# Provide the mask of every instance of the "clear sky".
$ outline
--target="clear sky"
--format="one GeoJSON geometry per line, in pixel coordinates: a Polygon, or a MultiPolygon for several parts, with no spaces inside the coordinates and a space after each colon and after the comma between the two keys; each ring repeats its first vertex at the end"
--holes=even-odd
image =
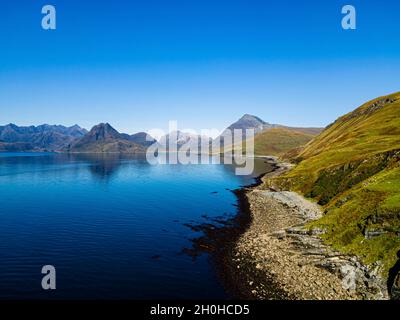
{"type": "Polygon", "coordinates": [[[43,123],[71,125],[76,123],[88,129],[99,122],[108,122],[121,131],[129,133],[156,128],[166,128],[168,120],[178,120],[179,128],[215,128],[222,129],[245,113],[254,114],[269,122],[295,126],[324,126],[368,100],[384,94],[400,91],[400,0],[351,0],[347,1],[327,0],[261,0],[150,0],[140,1],[104,0],[100,1],[54,0],[2,0],[0,4],[0,124],[36,125],[43,123]],[[46,4],[53,4],[57,10],[57,30],[46,31],[41,28],[41,7],[46,4]],[[341,7],[346,4],[353,4],[357,10],[357,30],[342,30],[341,25],[341,7]]]}

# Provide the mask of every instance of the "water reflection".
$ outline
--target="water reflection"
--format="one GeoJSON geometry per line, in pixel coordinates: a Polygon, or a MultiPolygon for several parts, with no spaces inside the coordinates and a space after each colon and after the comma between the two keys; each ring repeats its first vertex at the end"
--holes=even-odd
{"type": "Polygon", "coordinates": [[[68,155],[71,161],[78,162],[83,162],[88,164],[88,168],[90,172],[94,178],[99,179],[103,181],[108,181],[114,176],[118,173],[122,166],[125,166],[132,163],[130,162],[132,161],[144,163],[145,159],[144,155],[132,155],[118,154],[72,154],[68,155]]]}
{"type": "MultiPolygon", "coordinates": [[[[110,180],[119,172],[122,167],[131,165],[133,164],[152,167],[156,166],[177,165],[182,167],[200,165],[205,166],[210,165],[221,164],[225,170],[235,173],[236,168],[241,167],[231,159],[221,156],[210,156],[207,161],[199,157],[197,162],[191,163],[185,165],[179,164],[169,164],[168,161],[164,162],[160,161],[158,164],[152,165],[148,163],[145,154],[121,154],[115,153],[103,154],[99,153],[95,154],[85,153],[76,154],[72,153],[68,154],[41,153],[23,154],[18,154],[11,153],[7,154],[0,154],[0,176],[7,176],[11,171],[14,175],[17,173],[26,173],[28,167],[31,172],[46,174],[50,169],[55,170],[65,168],[66,163],[71,164],[77,172],[83,168],[87,168],[93,178],[106,182],[110,180]]],[[[254,159],[254,170],[248,177],[256,177],[265,172],[268,167],[265,160],[261,159],[254,159]]]]}

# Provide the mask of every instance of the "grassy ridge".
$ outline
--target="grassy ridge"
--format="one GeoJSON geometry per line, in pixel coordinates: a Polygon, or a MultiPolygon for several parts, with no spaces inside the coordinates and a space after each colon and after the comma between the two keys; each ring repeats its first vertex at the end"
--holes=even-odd
{"type": "MultiPolygon", "coordinates": [[[[304,145],[310,141],[315,137],[314,131],[309,132],[307,129],[303,129],[303,131],[299,131],[292,129],[283,127],[279,127],[266,130],[257,134],[254,138],[254,155],[260,155],[279,156],[293,149],[304,145]]],[[[249,140],[242,143],[241,149],[244,153],[246,149],[246,144],[249,140]]]]}
{"type": "Polygon", "coordinates": [[[341,117],[328,127],[317,137],[302,149],[292,154],[292,160],[299,164],[284,176],[273,181],[285,188],[297,191],[323,205],[326,213],[324,217],[312,225],[325,228],[328,232],[324,236],[326,241],[342,251],[361,256],[367,264],[381,261],[383,265],[382,272],[386,274],[397,258],[395,253],[400,250],[400,93],[378,98],[363,105],[352,112],[341,117]]]}
{"type": "Polygon", "coordinates": [[[254,141],[255,155],[280,155],[290,150],[299,146],[304,145],[314,138],[315,135],[308,133],[301,132],[283,128],[275,128],[262,132],[255,136],[254,141]]]}

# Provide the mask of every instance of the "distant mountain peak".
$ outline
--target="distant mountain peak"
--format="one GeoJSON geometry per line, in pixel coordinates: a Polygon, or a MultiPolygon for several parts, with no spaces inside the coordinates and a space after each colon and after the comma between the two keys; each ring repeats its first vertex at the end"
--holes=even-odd
{"type": "Polygon", "coordinates": [[[256,116],[249,114],[245,114],[237,121],[251,121],[258,122],[264,124],[265,124],[267,123],[260,118],[256,116]]]}
{"type": "Polygon", "coordinates": [[[121,138],[121,134],[108,123],[101,123],[99,124],[94,126],[89,132],[86,136],[89,141],[109,140],[114,139],[119,139],[121,138]]]}
{"type": "Polygon", "coordinates": [[[110,128],[116,130],[107,122],[103,123],[100,123],[94,126],[92,129],[97,128],[105,128],[109,129],[110,128]]]}
{"type": "Polygon", "coordinates": [[[122,133],[120,133],[108,123],[101,123],[96,125],[80,139],[65,148],[66,151],[71,152],[100,152],[109,153],[107,152],[116,153],[130,153],[145,152],[145,146],[143,145],[132,141],[141,137],[141,135],[137,137],[122,133]]]}
{"type": "Polygon", "coordinates": [[[243,138],[246,138],[246,129],[253,129],[255,135],[270,129],[279,128],[283,128],[295,130],[305,133],[316,134],[320,132],[320,128],[292,128],[277,124],[273,124],[266,122],[260,118],[256,116],[249,114],[244,114],[241,118],[232,124],[226,129],[222,132],[220,136],[216,138],[223,142],[225,144],[224,138],[228,137],[232,137],[232,131],[236,129],[242,130],[242,134],[243,138]]]}
{"type": "Polygon", "coordinates": [[[275,127],[277,125],[272,125],[264,121],[260,118],[256,116],[249,114],[244,114],[239,120],[230,125],[227,129],[231,130],[236,129],[243,129],[241,130],[250,129],[255,129],[256,133],[259,132],[264,131],[262,130],[267,129],[275,127]]]}

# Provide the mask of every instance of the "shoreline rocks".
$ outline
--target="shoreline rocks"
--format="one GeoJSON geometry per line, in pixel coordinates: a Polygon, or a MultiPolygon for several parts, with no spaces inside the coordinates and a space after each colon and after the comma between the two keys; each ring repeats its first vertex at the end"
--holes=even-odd
{"type": "Polygon", "coordinates": [[[244,279],[251,299],[298,299],[327,300],[350,299],[389,299],[386,281],[379,276],[380,265],[365,266],[356,257],[343,254],[324,244],[319,236],[325,232],[319,228],[310,230],[306,227],[307,223],[322,216],[322,212],[318,206],[293,192],[278,190],[275,186],[269,185],[267,179],[281,174],[290,169],[291,165],[277,162],[275,158],[266,159],[274,166],[274,170],[263,177],[264,185],[246,189],[246,196],[250,207],[251,223],[232,248],[231,261],[237,277],[244,279]]]}

